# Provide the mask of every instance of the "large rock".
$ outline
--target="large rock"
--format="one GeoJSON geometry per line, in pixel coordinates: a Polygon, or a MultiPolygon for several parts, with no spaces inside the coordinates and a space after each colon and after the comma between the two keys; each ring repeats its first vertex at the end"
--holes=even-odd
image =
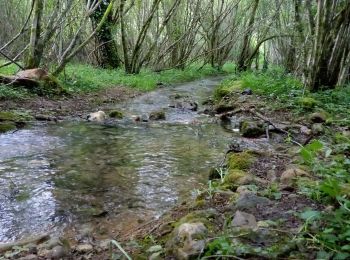
{"type": "Polygon", "coordinates": [[[238,210],[253,214],[255,214],[258,212],[259,208],[263,208],[268,206],[271,205],[271,201],[267,198],[258,196],[252,193],[243,193],[238,199],[233,206],[233,210],[238,210]]]}
{"type": "Polygon", "coordinates": [[[197,222],[199,223],[184,223],[174,230],[173,234],[172,239],[168,241],[166,246],[169,253],[174,255],[178,259],[192,259],[197,257],[201,255],[205,248],[205,241],[208,232],[206,228],[203,223],[197,222]]]}
{"type": "Polygon", "coordinates": [[[234,227],[242,228],[247,229],[255,229],[258,227],[256,219],[254,215],[244,212],[237,210],[231,223],[231,226],[234,227]]]}
{"type": "Polygon", "coordinates": [[[240,131],[243,137],[252,138],[257,138],[265,134],[264,124],[260,122],[252,121],[245,120],[240,123],[240,131]]]}

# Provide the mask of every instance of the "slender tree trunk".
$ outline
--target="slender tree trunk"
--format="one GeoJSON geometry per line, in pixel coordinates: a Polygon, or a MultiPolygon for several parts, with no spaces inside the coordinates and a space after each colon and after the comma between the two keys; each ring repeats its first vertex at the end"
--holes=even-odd
{"type": "Polygon", "coordinates": [[[240,71],[244,71],[248,69],[248,63],[249,61],[247,60],[250,55],[250,46],[253,28],[255,22],[255,18],[259,3],[259,0],[255,0],[253,6],[251,15],[249,20],[247,29],[243,39],[243,43],[241,53],[238,60],[237,65],[237,69],[240,71]]]}
{"type": "Polygon", "coordinates": [[[36,68],[40,66],[41,56],[39,53],[38,45],[39,45],[41,29],[41,21],[43,9],[43,0],[33,0],[34,8],[32,24],[31,29],[30,42],[27,55],[25,61],[25,68],[28,69],[36,68]]]}

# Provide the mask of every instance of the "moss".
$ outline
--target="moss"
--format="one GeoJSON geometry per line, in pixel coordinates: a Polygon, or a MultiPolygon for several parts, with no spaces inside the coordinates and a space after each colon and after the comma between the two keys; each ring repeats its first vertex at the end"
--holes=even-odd
{"type": "Polygon", "coordinates": [[[119,111],[115,110],[113,112],[112,110],[109,114],[109,115],[111,118],[115,118],[122,119],[123,117],[123,113],[119,111]]]}
{"type": "Polygon", "coordinates": [[[235,169],[231,169],[227,175],[225,176],[224,180],[224,184],[234,184],[238,182],[239,180],[240,179],[248,175],[247,174],[247,173],[241,170],[235,169]]]}
{"type": "Polygon", "coordinates": [[[227,165],[229,169],[232,169],[245,170],[249,169],[254,161],[255,161],[255,157],[248,151],[244,151],[246,152],[237,153],[233,153],[229,154],[227,161],[227,165]]]}
{"type": "Polygon", "coordinates": [[[311,109],[315,107],[318,103],[318,101],[313,98],[309,97],[303,97],[299,99],[298,102],[304,109],[311,109]]]}
{"type": "Polygon", "coordinates": [[[29,115],[25,113],[12,112],[8,111],[3,111],[1,112],[0,113],[0,122],[6,121],[13,122],[22,122],[27,121],[32,119],[33,118],[29,115]]]}
{"type": "Polygon", "coordinates": [[[0,123],[0,133],[3,133],[14,130],[16,129],[16,125],[12,122],[4,122],[0,123]]]}
{"type": "Polygon", "coordinates": [[[188,223],[196,223],[200,222],[204,224],[209,230],[213,228],[213,220],[217,217],[218,213],[216,210],[212,209],[208,209],[206,210],[200,210],[194,211],[185,216],[175,223],[175,227],[179,227],[181,224],[188,223]]]}
{"type": "Polygon", "coordinates": [[[242,82],[240,81],[230,81],[216,88],[214,92],[214,98],[217,100],[219,100],[226,96],[230,95],[231,94],[236,91],[240,91],[243,89],[242,82]]]}

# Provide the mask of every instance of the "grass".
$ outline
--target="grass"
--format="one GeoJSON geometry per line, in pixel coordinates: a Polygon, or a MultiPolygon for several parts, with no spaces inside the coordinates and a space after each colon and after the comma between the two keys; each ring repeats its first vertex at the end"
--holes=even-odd
{"type": "Polygon", "coordinates": [[[317,93],[312,93],[304,89],[301,81],[292,75],[285,73],[282,67],[274,67],[264,72],[258,71],[249,71],[235,74],[225,81],[217,88],[216,93],[220,95],[220,91],[232,88],[233,90],[237,89],[237,85],[239,85],[240,89],[250,88],[254,93],[271,98],[274,102],[271,102],[272,107],[277,108],[286,108],[298,113],[305,113],[305,107],[300,106],[300,100],[303,98],[313,99],[317,101],[317,105],[312,109],[316,110],[321,109],[331,114],[340,116],[346,120],[347,116],[350,112],[350,85],[339,87],[335,89],[316,92],[317,93]]]}
{"type": "MultiPolygon", "coordinates": [[[[134,88],[143,91],[149,91],[155,89],[159,83],[169,84],[185,82],[216,75],[229,73],[233,72],[235,68],[234,64],[230,63],[225,64],[222,71],[218,71],[210,66],[201,67],[201,64],[197,63],[189,66],[183,70],[173,69],[160,72],[155,72],[146,69],[142,70],[140,74],[134,75],[127,74],[121,69],[110,70],[98,68],[90,65],[78,64],[69,64],[66,68],[65,72],[61,74],[59,78],[65,90],[69,93],[73,94],[100,91],[98,90],[119,86],[124,86],[134,88]]],[[[22,89],[15,89],[4,85],[0,85],[0,99],[22,99],[31,94],[27,91],[22,89]]],[[[6,67],[0,68],[0,74],[7,75],[14,75],[18,70],[15,64],[6,67]]]]}
{"type": "MultiPolygon", "coordinates": [[[[201,70],[199,64],[192,65],[183,70],[173,69],[160,72],[159,73],[148,70],[142,70],[140,74],[132,75],[125,74],[124,70],[112,70],[102,69],[87,65],[76,64],[67,66],[66,71],[60,78],[69,92],[89,92],[120,85],[138,89],[144,91],[149,91],[155,89],[159,83],[166,84],[179,83],[216,75],[221,74],[217,70],[209,66],[204,66],[201,70]]],[[[233,71],[234,67],[232,64],[226,64],[221,73],[228,73],[233,71]]]]}

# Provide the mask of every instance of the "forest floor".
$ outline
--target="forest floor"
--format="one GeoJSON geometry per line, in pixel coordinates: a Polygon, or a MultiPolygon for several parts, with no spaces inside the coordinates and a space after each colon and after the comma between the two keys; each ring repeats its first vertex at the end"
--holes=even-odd
{"type": "MultiPolygon", "coordinates": [[[[350,176],[350,118],[350,89],[346,88],[311,94],[304,91],[300,83],[291,77],[273,71],[268,73],[245,73],[234,76],[222,83],[216,90],[213,97],[208,99],[207,111],[228,126],[228,131],[238,127],[243,137],[239,142],[232,142],[221,164],[209,171],[208,187],[200,191],[195,199],[184,202],[170,211],[161,218],[137,225],[109,245],[106,241],[95,241],[69,249],[68,259],[118,259],[131,256],[136,259],[274,259],[347,259],[350,255],[350,248],[348,244],[350,240],[350,176]],[[232,122],[240,122],[238,126],[232,127],[232,122]]],[[[128,97],[138,93],[123,91],[121,96],[128,97]]],[[[27,256],[36,257],[35,253],[28,251],[27,256]]],[[[62,248],[67,247],[63,241],[62,248]]]]}

